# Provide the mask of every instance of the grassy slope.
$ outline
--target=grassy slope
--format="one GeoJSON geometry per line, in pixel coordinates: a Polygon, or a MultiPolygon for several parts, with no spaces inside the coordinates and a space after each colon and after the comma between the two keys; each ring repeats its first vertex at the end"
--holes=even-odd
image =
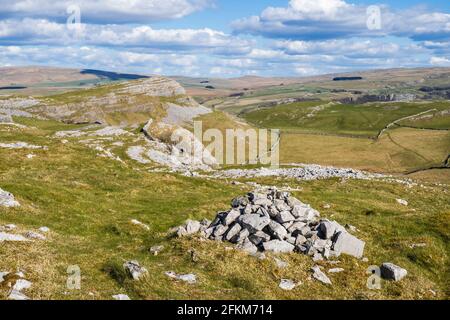
{"type": "Polygon", "coordinates": [[[400,173],[434,165],[440,165],[448,153],[450,144],[450,131],[426,131],[403,128],[398,128],[387,132],[377,141],[367,139],[321,135],[304,134],[300,133],[282,133],[280,152],[281,163],[291,163],[295,162],[306,163],[315,163],[345,167],[351,167],[380,172],[400,173]]]}
{"type": "MultiPolygon", "coordinates": [[[[296,130],[283,130],[281,135],[280,160],[282,164],[295,163],[313,163],[343,167],[350,167],[377,172],[394,173],[405,173],[417,169],[440,165],[450,150],[450,131],[419,130],[411,128],[395,128],[388,131],[377,141],[360,137],[356,138],[348,136],[338,136],[330,134],[311,134],[296,130]]],[[[226,129],[242,128],[247,129],[252,126],[239,123],[239,119],[222,112],[218,111],[197,118],[203,122],[203,129],[217,128],[224,133],[226,129]]],[[[436,181],[448,182],[445,169],[440,175],[434,175],[436,181]]],[[[429,181],[430,174],[416,175],[429,181]]]]}
{"type": "MultiPolygon", "coordinates": [[[[217,210],[228,208],[230,198],[245,193],[248,189],[218,181],[201,180],[170,174],[154,174],[145,172],[143,167],[128,162],[124,164],[96,156],[95,152],[75,143],[61,144],[59,140],[48,139],[48,135],[62,127],[37,121],[32,123],[37,129],[29,130],[0,128],[0,141],[20,141],[49,146],[49,151],[32,151],[38,157],[26,160],[27,150],[0,150],[0,187],[12,192],[23,205],[17,209],[0,209],[0,224],[15,223],[24,231],[46,225],[52,230],[47,241],[28,244],[5,243],[0,246],[0,270],[23,269],[34,284],[28,294],[34,298],[56,298],[109,299],[112,294],[126,293],[135,298],[174,299],[182,298],[281,299],[346,298],[446,298],[448,286],[449,218],[450,206],[447,190],[435,187],[431,189],[411,188],[379,182],[355,181],[288,182],[292,187],[301,186],[304,191],[294,194],[318,209],[324,202],[332,204],[332,208],[323,212],[323,216],[355,225],[361,230],[358,236],[367,241],[368,264],[345,257],[340,265],[346,269],[344,273],[331,276],[334,284],[331,288],[309,279],[312,261],[307,257],[294,254],[282,257],[290,262],[290,267],[285,270],[278,270],[271,259],[261,261],[238,252],[226,250],[224,244],[187,239],[172,239],[164,232],[188,218],[212,218],[217,210]],[[397,263],[408,269],[411,276],[399,283],[384,283],[382,291],[369,291],[365,285],[367,278],[365,272],[369,264],[378,264],[387,260],[397,263]],[[125,278],[120,267],[124,260],[136,259],[149,269],[149,277],[141,282],[133,282],[125,278]],[[80,265],[82,272],[82,291],[69,292],[65,287],[67,265],[80,265]],[[193,272],[199,276],[199,283],[193,286],[171,281],[163,273],[169,270],[180,272],[193,272]],[[280,278],[291,278],[304,283],[297,289],[288,293],[277,288],[280,278]],[[148,250],[154,244],[165,244],[166,250],[157,257],[149,255],[148,250]],[[148,232],[130,224],[130,219],[137,219],[149,225],[152,230],[148,232]],[[401,207],[395,202],[395,198],[404,198],[412,203],[410,207],[401,207]],[[427,242],[427,248],[409,249],[411,243],[427,242]],[[192,260],[190,250],[195,250],[197,259],[192,260]],[[430,289],[437,291],[437,296],[431,294],[430,289]]],[[[258,182],[279,185],[286,182],[266,179],[258,182]]],[[[0,297],[5,297],[7,288],[0,288],[0,297]]]]}
{"type": "MultiPolygon", "coordinates": [[[[424,104],[412,103],[397,103],[362,105],[345,105],[341,104],[331,105],[327,105],[323,102],[302,102],[253,111],[242,115],[245,119],[256,126],[274,128],[325,133],[354,135],[366,137],[373,137],[388,124],[398,119],[432,109],[436,109],[441,110],[450,108],[449,102],[437,102],[424,104]],[[320,104],[324,105],[323,109],[308,117],[312,110],[311,108],[320,104]]],[[[449,127],[449,121],[447,116],[447,127],[449,127]]]]}

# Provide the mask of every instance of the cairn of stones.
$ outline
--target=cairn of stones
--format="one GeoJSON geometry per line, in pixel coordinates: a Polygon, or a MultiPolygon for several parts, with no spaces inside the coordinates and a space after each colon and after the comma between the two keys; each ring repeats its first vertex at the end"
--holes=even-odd
{"type": "Polygon", "coordinates": [[[287,192],[282,192],[275,189],[269,189],[265,191],[258,191],[249,193],[245,196],[232,199],[230,211],[219,212],[213,221],[204,220],[200,222],[190,220],[175,230],[179,237],[200,233],[203,237],[213,240],[231,242],[241,249],[251,254],[256,254],[260,252],[286,253],[297,252],[311,256],[316,261],[337,257],[344,253],[358,258],[363,258],[365,242],[350,234],[345,227],[336,222],[325,219],[320,219],[320,213],[308,205],[293,197],[287,192]]]}

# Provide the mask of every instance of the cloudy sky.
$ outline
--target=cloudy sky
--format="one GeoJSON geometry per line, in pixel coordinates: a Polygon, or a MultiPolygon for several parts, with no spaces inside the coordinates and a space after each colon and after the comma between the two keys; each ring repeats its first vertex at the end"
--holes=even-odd
{"type": "Polygon", "coordinates": [[[226,77],[249,75],[274,76],[300,76],[379,68],[429,66],[450,66],[450,0],[381,0],[377,1],[365,0],[103,0],[0,0],[0,66],[41,65],[100,69],[149,74],[226,77]]]}

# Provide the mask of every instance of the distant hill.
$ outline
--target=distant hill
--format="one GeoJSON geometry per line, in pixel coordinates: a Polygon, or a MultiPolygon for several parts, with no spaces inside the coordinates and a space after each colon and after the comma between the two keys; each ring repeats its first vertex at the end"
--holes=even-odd
{"type": "Polygon", "coordinates": [[[428,86],[432,87],[450,84],[450,68],[400,68],[396,69],[386,69],[363,71],[348,73],[329,74],[304,77],[269,77],[247,76],[243,77],[226,79],[222,78],[205,78],[171,77],[184,85],[190,95],[202,97],[215,96],[226,96],[234,94],[238,92],[244,92],[252,90],[259,90],[264,88],[287,87],[295,85],[311,85],[333,89],[344,85],[339,81],[332,81],[336,78],[338,79],[353,78],[358,78],[357,87],[352,89],[356,90],[369,88],[370,89],[376,89],[383,88],[387,86],[402,87],[413,87],[428,86]],[[210,86],[214,86],[216,90],[213,92],[204,88],[206,80],[210,86]]]}
{"type": "Polygon", "coordinates": [[[57,93],[87,87],[91,87],[96,85],[115,81],[134,80],[149,77],[144,75],[129,74],[106,71],[89,69],[76,69],[33,66],[28,67],[12,67],[0,68],[0,92],[5,94],[16,93],[28,95],[31,94],[41,94],[43,95],[57,93]]]}

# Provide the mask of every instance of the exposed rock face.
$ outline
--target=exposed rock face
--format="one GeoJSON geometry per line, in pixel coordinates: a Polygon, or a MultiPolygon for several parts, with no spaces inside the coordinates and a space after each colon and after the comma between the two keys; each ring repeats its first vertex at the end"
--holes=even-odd
{"type": "Polygon", "coordinates": [[[182,106],[172,103],[167,103],[166,107],[166,111],[167,115],[162,120],[163,124],[164,123],[175,125],[182,125],[191,121],[198,116],[209,113],[212,111],[205,107],[200,105],[192,106],[182,106]]]}
{"type": "Polygon", "coordinates": [[[286,253],[297,252],[309,255],[316,261],[338,256],[343,253],[359,258],[363,256],[365,243],[347,232],[345,228],[336,222],[324,219],[320,220],[320,213],[308,205],[303,203],[286,192],[279,192],[275,189],[270,189],[264,192],[253,192],[244,197],[239,197],[231,201],[232,208],[228,211],[219,213],[212,223],[205,221],[197,224],[188,231],[187,225],[194,225],[192,221],[174,230],[180,237],[201,232],[202,236],[217,241],[226,241],[236,244],[238,248],[251,254],[267,251],[275,253],[286,253]]]}
{"type": "Polygon", "coordinates": [[[58,99],[55,103],[52,99],[45,100],[38,106],[31,108],[30,112],[37,113],[49,118],[71,123],[97,123],[105,125],[110,124],[138,124],[143,122],[143,117],[155,117],[160,121],[165,117],[169,120],[174,120],[173,124],[178,124],[178,120],[183,121],[190,113],[194,112],[192,116],[208,111],[200,106],[191,98],[187,96],[184,88],[175,81],[161,77],[152,77],[119,84],[111,84],[87,91],[85,95],[76,96],[76,102],[59,103],[58,99]],[[177,110],[184,107],[192,108],[185,111],[179,112],[180,117],[176,116],[177,110]]]}
{"type": "Polygon", "coordinates": [[[387,95],[361,95],[354,97],[348,97],[340,100],[340,102],[344,103],[345,104],[363,104],[369,102],[408,102],[413,101],[416,99],[416,95],[412,94],[389,94],[387,95]]]}
{"type": "Polygon", "coordinates": [[[132,146],[128,148],[127,153],[131,158],[143,164],[147,164],[151,162],[167,166],[176,171],[202,170],[207,171],[211,170],[211,167],[217,165],[217,161],[208,150],[204,147],[203,143],[196,138],[193,133],[183,128],[173,125],[154,121],[150,119],[142,130],[145,136],[148,140],[146,146],[132,146]]]}
{"type": "Polygon", "coordinates": [[[13,121],[12,117],[15,116],[27,117],[31,117],[33,115],[25,110],[39,104],[39,101],[32,98],[9,98],[11,99],[0,100],[0,123],[12,123],[13,121]]]}
{"type": "Polygon", "coordinates": [[[13,121],[12,117],[11,116],[11,115],[4,114],[0,114],[0,123],[12,123],[13,121]]]}
{"type": "Polygon", "coordinates": [[[186,95],[185,89],[177,82],[171,79],[156,76],[143,80],[144,81],[131,82],[125,86],[125,88],[118,92],[129,94],[141,94],[149,96],[162,97],[169,97],[181,95],[186,95]]]}

